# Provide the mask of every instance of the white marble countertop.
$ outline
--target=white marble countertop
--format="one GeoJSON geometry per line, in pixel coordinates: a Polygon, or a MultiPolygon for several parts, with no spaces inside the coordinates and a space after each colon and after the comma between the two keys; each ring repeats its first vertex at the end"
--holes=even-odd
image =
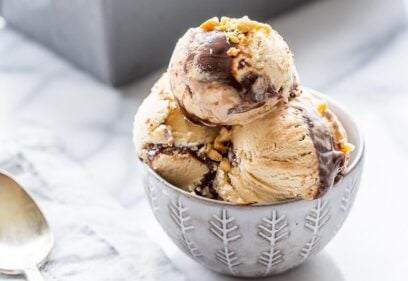
{"type": "MultiPolygon", "coordinates": [[[[402,25],[400,6],[378,8],[382,1],[360,0],[372,8],[365,10],[372,20],[361,19],[359,12],[350,13],[351,20],[335,27],[335,32],[326,30],[328,22],[340,20],[342,12],[323,18],[322,22],[311,20],[301,26],[292,19],[306,19],[318,14],[331,5],[337,10],[346,9],[326,2],[321,6],[307,7],[275,22],[275,26],[287,37],[295,52],[302,81],[306,84],[332,96],[346,107],[359,122],[365,134],[367,149],[365,172],[357,200],[350,216],[342,229],[325,250],[303,266],[272,280],[405,280],[408,275],[408,208],[408,185],[405,176],[408,171],[408,79],[408,29],[402,25]],[[317,28],[322,25],[322,34],[307,38],[303,33],[317,28]]],[[[160,71],[142,80],[121,89],[114,89],[104,85],[71,66],[44,48],[6,27],[0,30],[0,124],[9,123],[8,128],[0,130],[1,137],[7,139],[47,130],[53,132],[58,148],[103,190],[124,207],[128,217],[136,220],[150,238],[158,243],[167,255],[189,280],[233,280],[206,270],[182,254],[166,237],[155,222],[145,200],[136,169],[136,158],[131,141],[131,132],[133,116],[142,98],[148,94],[150,88],[160,71]]],[[[355,1],[344,1],[350,6],[355,1]]]]}

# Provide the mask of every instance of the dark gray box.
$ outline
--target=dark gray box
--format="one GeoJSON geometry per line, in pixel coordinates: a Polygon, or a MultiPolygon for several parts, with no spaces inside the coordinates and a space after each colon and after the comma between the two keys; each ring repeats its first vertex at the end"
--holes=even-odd
{"type": "Polygon", "coordinates": [[[8,23],[12,26],[47,46],[79,67],[91,73],[103,81],[116,85],[121,85],[145,74],[167,63],[177,39],[191,26],[196,26],[209,17],[225,15],[239,17],[247,14],[252,18],[260,20],[270,18],[299,3],[308,0],[229,0],[225,1],[215,0],[198,1],[188,0],[60,0],[3,0],[2,12],[8,23]]]}

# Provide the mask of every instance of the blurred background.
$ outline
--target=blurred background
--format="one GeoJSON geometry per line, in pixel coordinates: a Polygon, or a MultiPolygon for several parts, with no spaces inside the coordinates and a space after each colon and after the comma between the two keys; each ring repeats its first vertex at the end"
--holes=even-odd
{"type": "Polygon", "coordinates": [[[297,63],[306,78],[305,82],[309,84],[314,82],[307,73],[313,63],[314,68],[327,67],[326,63],[338,60],[336,71],[330,70],[332,76],[338,75],[340,71],[346,71],[354,61],[353,51],[362,50],[367,54],[372,51],[372,45],[389,36],[395,29],[404,25],[406,20],[403,0],[394,0],[386,4],[379,0],[339,1],[293,0],[281,1],[260,0],[250,1],[242,0],[228,1],[209,0],[205,1],[165,0],[136,1],[132,0],[102,0],[82,1],[22,0],[14,1],[2,0],[2,14],[10,26],[54,51],[78,67],[90,73],[105,83],[120,86],[138,79],[167,64],[177,39],[190,27],[194,26],[215,15],[222,15],[239,17],[245,15],[260,21],[273,21],[275,27],[286,39],[296,55],[297,63]],[[280,14],[299,13],[286,20],[280,14]],[[307,49],[308,54],[301,52],[307,49]]]}
{"type": "MultiPolygon", "coordinates": [[[[408,274],[408,223],[404,215],[408,213],[408,190],[405,176],[407,172],[408,145],[408,49],[407,4],[406,0],[251,0],[217,0],[198,1],[176,0],[0,0],[0,138],[3,142],[0,154],[0,168],[8,168],[1,159],[9,145],[18,151],[17,155],[31,155],[32,151],[65,159],[92,180],[101,192],[108,194],[133,216],[139,218],[148,236],[158,242],[167,255],[187,276],[197,278],[195,271],[206,278],[216,278],[188,260],[170,244],[154,223],[145,201],[139,180],[131,133],[134,114],[155,81],[165,69],[177,39],[191,26],[197,26],[207,18],[224,15],[240,17],[244,15],[269,23],[285,38],[294,54],[302,84],[316,89],[334,98],[342,104],[355,116],[365,135],[367,148],[366,169],[360,192],[350,218],[324,254],[329,261],[327,270],[302,272],[303,280],[404,280],[408,274]],[[186,262],[193,270],[185,269],[186,262]]],[[[302,280],[296,274],[291,276],[291,280],[302,280]]],[[[59,174],[62,180],[65,176],[62,170],[59,174]]]]}

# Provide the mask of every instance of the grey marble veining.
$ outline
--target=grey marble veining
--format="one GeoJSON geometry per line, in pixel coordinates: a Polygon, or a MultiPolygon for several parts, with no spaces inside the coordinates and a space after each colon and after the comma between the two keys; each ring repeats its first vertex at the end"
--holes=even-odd
{"type": "MultiPolygon", "coordinates": [[[[129,101],[120,93],[95,82],[46,51],[10,30],[0,30],[0,52],[5,59],[0,61],[0,164],[0,168],[10,171],[22,182],[38,201],[49,219],[56,236],[56,246],[49,261],[42,270],[46,280],[159,280],[164,276],[173,280],[185,280],[163,253],[146,235],[142,228],[143,223],[122,208],[132,201],[134,207],[142,198],[142,191],[138,190],[132,167],[136,162],[131,142],[132,117],[138,101],[129,101]]],[[[0,276],[0,280],[6,280],[5,276],[0,276]]]]}
{"type": "MultiPolygon", "coordinates": [[[[157,242],[171,260],[188,278],[196,280],[231,280],[207,271],[187,258],[172,245],[155,223],[144,198],[142,187],[139,183],[136,159],[131,140],[131,132],[134,112],[162,70],[122,89],[106,87],[21,35],[4,27],[0,33],[0,139],[16,146],[15,139],[21,142],[7,155],[8,146],[2,145],[0,166],[17,173],[21,179],[35,182],[29,189],[44,206],[59,230],[59,239],[73,239],[88,232],[96,259],[111,249],[92,234],[96,230],[78,227],[69,235],[65,233],[63,221],[58,219],[66,210],[52,205],[50,201],[68,201],[75,206],[88,205],[105,215],[106,220],[118,221],[114,228],[124,230],[124,235],[111,230],[95,213],[89,215],[89,225],[93,222],[105,228],[99,232],[109,236],[108,241],[124,240],[134,244],[138,238],[141,246],[132,253],[126,251],[123,263],[118,261],[116,269],[150,273],[158,268],[154,262],[141,265],[137,261],[141,259],[153,260],[163,253],[157,248],[152,256],[146,256],[143,252],[154,248],[144,233],[157,242]],[[30,158],[41,177],[35,176],[25,160],[19,160],[21,153],[30,158]],[[90,201],[85,200],[93,191],[99,195],[90,201]],[[61,178],[72,175],[68,183],[62,185],[61,178]],[[58,170],[57,176],[48,173],[52,170],[58,170]],[[135,239],[125,234],[136,232],[135,239]],[[113,208],[110,215],[106,210],[113,208]]],[[[309,38],[302,33],[312,28],[317,34],[320,24],[317,20],[304,23],[304,29],[297,34],[294,30],[302,27],[293,19],[303,20],[327,11],[319,6],[296,12],[292,16],[275,21],[278,31],[282,30],[293,46],[302,80],[305,84],[332,96],[351,111],[362,127],[367,141],[366,168],[358,198],[349,219],[340,233],[328,246],[326,251],[304,266],[274,280],[402,280],[408,273],[408,225],[403,217],[408,211],[406,200],[408,193],[406,179],[408,152],[408,81],[405,76],[408,71],[408,31],[402,23],[400,12],[396,12],[398,6],[384,6],[384,19],[373,18],[371,28],[368,22],[358,25],[358,16],[338,34],[331,32],[323,25],[321,34],[309,38]],[[346,34],[347,28],[356,30],[346,34]],[[327,48],[320,57],[320,50],[327,48]]],[[[75,270],[80,277],[66,280],[95,280],[94,275],[80,275],[78,266],[75,270]]],[[[61,272],[61,279],[75,269],[54,264],[61,272]]],[[[168,260],[164,259],[158,263],[176,274],[168,260]]],[[[59,247],[55,253],[57,258],[68,259],[58,255],[66,252],[59,247]]],[[[373,8],[366,15],[378,15],[382,12],[373,8]]],[[[115,280],[113,271],[105,280],[115,280]]],[[[373,7],[377,7],[381,1],[372,1],[373,7]]],[[[360,0],[366,4],[371,1],[360,0]]]]}
{"type": "MultiPolygon", "coordinates": [[[[184,280],[183,276],[169,261],[158,247],[151,240],[147,238],[140,226],[140,222],[132,220],[124,209],[107,193],[88,176],[83,168],[73,161],[62,151],[55,138],[46,131],[38,132],[36,137],[30,132],[21,132],[13,138],[9,138],[0,142],[0,169],[4,169],[16,176],[19,182],[31,193],[45,213],[56,237],[56,243],[48,261],[40,268],[46,280],[54,281],[67,280],[159,280],[164,276],[176,280],[184,280]]],[[[4,276],[0,275],[0,280],[9,280],[4,276]]]]}

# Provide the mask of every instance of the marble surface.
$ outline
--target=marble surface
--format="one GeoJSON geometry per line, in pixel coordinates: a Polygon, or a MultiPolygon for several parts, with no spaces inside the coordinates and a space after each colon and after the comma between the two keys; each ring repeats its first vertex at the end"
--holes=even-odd
{"type": "MultiPolygon", "coordinates": [[[[41,271],[46,281],[115,280],[139,280],[148,281],[161,280],[163,275],[172,280],[186,280],[185,274],[181,273],[153,240],[148,237],[142,227],[143,223],[128,208],[131,201],[134,208],[143,200],[143,193],[136,183],[138,177],[133,174],[136,161],[130,138],[131,119],[137,103],[128,100],[115,91],[96,82],[86,75],[77,71],[54,55],[4,26],[0,34],[0,170],[5,170],[14,175],[39,204],[49,221],[56,238],[55,246],[47,263],[42,266],[41,271]]],[[[0,275],[0,280],[10,280],[6,275],[0,275]]],[[[25,280],[20,275],[12,280],[25,280]]]]}
{"type": "MultiPolygon", "coordinates": [[[[60,147],[58,141],[49,130],[33,130],[25,133],[20,131],[15,138],[1,139],[0,144],[0,169],[8,171],[18,180],[35,199],[45,213],[54,234],[56,242],[46,263],[41,266],[41,270],[44,280],[51,281],[72,280],[70,281],[93,280],[109,281],[114,280],[138,280],[149,281],[160,280],[162,276],[166,276],[171,280],[185,280],[185,276],[176,268],[153,241],[147,237],[137,220],[131,219],[125,209],[107,193],[102,190],[80,165],[71,159],[60,147]]],[[[5,276],[0,275],[0,280],[6,280],[5,276]]],[[[25,280],[21,275],[16,280],[25,280]]]]}
{"type": "MultiPolygon", "coordinates": [[[[405,216],[408,212],[408,191],[406,178],[408,151],[408,81],[405,76],[408,71],[408,30],[405,26],[404,6],[397,0],[381,6],[383,1],[361,0],[357,6],[351,1],[343,1],[344,5],[339,6],[338,1],[309,6],[273,22],[294,47],[298,67],[303,83],[334,97],[352,113],[363,128],[367,145],[366,168],[358,198],[349,218],[340,232],[324,251],[303,266],[270,280],[405,280],[408,275],[408,223],[405,216]],[[365,17],[360,17],[364,6],[365,17]],[[346,23],[338,24],[341,17],[346,23]],[[312,30],[313,36],[304,35],[312,30]],[[316,19],[321,14],[330,15],[316,19]]],[[[81,197],[92,192],[95,196],[90,207],[99,208],[98,200],[107,200],[114,205],[114,214],[107,217],[113,220],[123,221],[149,245],[148,237],[162,248],[163,252],[153,246],[134,245],[133,259],[148,259],[147,251],[152,248],[159,255],[166,254],[169,259],[163,259],[160,263],[126,264],[123,268],[132,268],[142,276],[164,267],[176,274],[171,280],[233,280],[206,270],[181,253],[160,230],[148,208],[138,177],[136,158],[131,141],[131,132],[133,116],[138,106],[161,71],[124,88],[114,89],[103,85],[30,40],[4,26],[0,31],[0,139],[17,146],[18,151],[24,150],[24,143],[34,144],[35,155],[54,155],[53,162],[38,165],[45,178],[56,169],[61,179],[71,175],[72,189],[86,189],[92,185],[91,191],[75,191],[73,197],[81,197]],[[59,163],[68,161],[75,173],[66,173],[59,163]],[[15,140],[23,140],[21,145],[15,140]]],[[[56,280],[89,280],[89,275],[70,279],[68,274],[56,280]]],[[[54,218],[53,208],[43,210],[54,218]]],[[[116,227],[125,227],[119,221],[116,227]]],[[[111,236],[112,240],[124,238],[111,236]]],[[[0,280],[8,280],[3,275],[0,280]]]]}

